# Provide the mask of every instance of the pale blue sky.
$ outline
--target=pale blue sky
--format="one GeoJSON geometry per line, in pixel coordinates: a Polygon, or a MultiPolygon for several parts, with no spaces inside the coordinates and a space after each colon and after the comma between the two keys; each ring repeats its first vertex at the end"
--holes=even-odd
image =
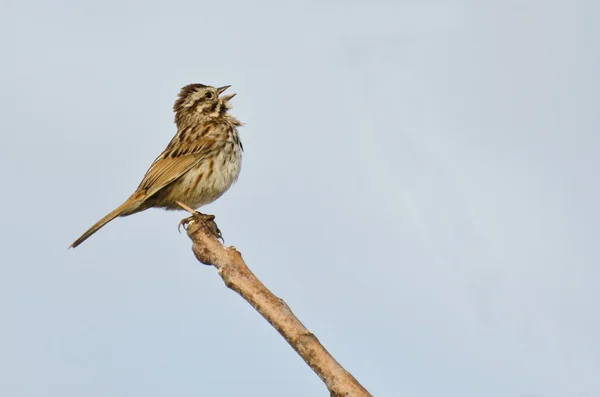
{"type": "Polygon", "coordinates": [[[0,4],[0,88],[2,149],[0,172],[3,181],[0,264],[0,395],[13,397],[196,396],[326,396],[323,384],[273,329],[240,298],[225,288],[213,269],[195,262],[187,236],[176,233],[182,213],[154,210],[114,221],[76,250],[65,249],[79,234],[132,193],[150,163],[175,133],[170,109],[180,87],[191,82],[234,86],[233,114],[247,124],[240,131],[246,151],[240,180],[224,197],[204,210],[215,214],[227,243],[236,245],[259,278],[288,304],[340,362],[376,396],[453,397],[592,397],[600,395],[600,260],[599,115],[598,1],[326,1],[322,2],[84,1],[32,1],[0,4]]]}

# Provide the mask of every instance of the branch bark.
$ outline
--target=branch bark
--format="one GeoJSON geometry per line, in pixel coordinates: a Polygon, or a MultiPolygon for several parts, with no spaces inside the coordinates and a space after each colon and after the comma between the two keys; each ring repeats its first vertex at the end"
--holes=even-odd
{"type": "Polygon", "coordinates": [[[214,266],[223,280],[226,286],[236,292],[258,311],[283,337],[321,379],[325,384],[332,397],[366,397],[371,395],[357,380],[338,363],[320,343],[314,334],[309,331],[292,312],[287,304],[268,290],[255,276],[246,265],[240,253],[233,247],[224,247],[217,238],[218,229],[212,220],[214,217],[197,214],[185,221],[187,233],[193,243],[193,251],[197,259],[204,264],[214,266]]]}

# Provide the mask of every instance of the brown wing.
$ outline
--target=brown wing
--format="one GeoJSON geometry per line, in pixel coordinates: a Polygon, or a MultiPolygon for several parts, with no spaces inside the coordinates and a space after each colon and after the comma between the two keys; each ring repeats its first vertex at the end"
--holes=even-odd
{"type": "MultiPolygon", "coordinates": [[[[180,177],[213,153],[221,150],[226,143],[222,140],[216,139],[212,136],[205,136],[211,129],[205,129],[205,131],[195,137],[191,136],[186,136],[185,130],[180,132],[174,137],[167,147],[156,159],[152,164],[138,187],[137,191],[144,193],[145,198],[150,197],[166,186],[180,177]]],[[[195,132],[190,130],[187,134],[192,134],[195,132]]]]}

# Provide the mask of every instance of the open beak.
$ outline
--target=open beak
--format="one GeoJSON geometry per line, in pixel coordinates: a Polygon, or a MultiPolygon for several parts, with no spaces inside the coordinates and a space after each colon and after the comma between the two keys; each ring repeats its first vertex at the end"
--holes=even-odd
{"type": "Polygon", "coordinates": [[[236,93],[234,93],[232,94],[225,95],[221,97],[220,98],[225,101],[230,101],[235,95],[236,97],[236,93]]]}
{"type": "Polygon", "coordinates": [[[217,88],[217,95],[219,95],[219,98],[226,102],[230,100],[235,96],[235,94],[231,94],[220,96],[224,91],[230,87],[232,87],[229,85],[225,85],[222,87],[217,88]]]}
{"type": "MultiPolygon", "coordinates": [[[[220,97],[221,100],[227,101],[231,100],[236,94],[234,93],[232,94],[230,94],[220,97]]],[[[230,87],[230,85],[226,85],[228,86],[225,86],[217,88],[217,92],[219,96],[226,90],[230,87]]]]}
{"type": "Polygon", "coordinates": [[[228,86],[224,86],[217,88],[217,94],[220,95],[226,90],[230,87],[232,86],[230,85],[226,85],[228,86]]]}

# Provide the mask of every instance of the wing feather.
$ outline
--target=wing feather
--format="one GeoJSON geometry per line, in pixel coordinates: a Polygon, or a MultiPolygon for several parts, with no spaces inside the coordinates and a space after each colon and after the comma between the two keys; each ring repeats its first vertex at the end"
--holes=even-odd
{"type": "Polygon", "coordinates": [[[206,135],[195,139],[191,142],[186,140],[185,134],[177,134],[172,140],[167,147],[156,159],[149,168],[137,189],[138,191],[143,192],[146,198],[150,197],[183,175],[201,162],[206,158],[223,149],[225,142],[206,135]]]}

